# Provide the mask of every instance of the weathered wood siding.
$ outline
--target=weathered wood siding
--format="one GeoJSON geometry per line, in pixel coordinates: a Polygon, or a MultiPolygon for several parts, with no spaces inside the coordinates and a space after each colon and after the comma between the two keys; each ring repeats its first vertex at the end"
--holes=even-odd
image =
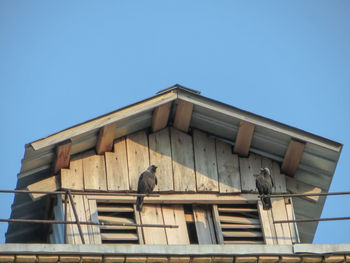
{"type": "Polygon", "coordinates": [[[158,166],[157,172],[158,184],[154,191],[169,192],[209,192],[232,193],[249,192],[256,193],[255,179],[253,175],[259,173],[260,167],[269,167],[275,183],[273,193],[283,193],[287,192],[285,175],[280,172],[280,164],[252,153],[246,159],[233,153],[232,145],[214,138],[199,130],[194,130],[192,136],[172,128],[166,128],[157,132],[148,135],[144,130],[116,140],[114,147],[114,152],[107,152],[103,155],[94,155],[71,161],[70,168],[61,170],[61,182],[62,188],[78,190],[102,190],[125,191],[136,191],[139,176],[151,163],[158,166]]]}
{"type": "MultiPolygon", "coordinates": [[[[275,185],[273,189],[273,193],[287,193],[285,174],[280,173],[280,164],[250,152],[249,157],[240,157],[233,152],[232,145],[213,137],[199,130],[194,130],[192,136],[174,128],[166,128],[148,135],[145,130],[117,139],[114,144],[114,152],[107,152],[102,155],[83,156],[70,162],[70,169],[61,169],[61,184],[62,188],[77,190],[108,190],[126,192],[130,191],[136,192],[139,176],[151,163],[158,166],[157,174],[158,182],[154,192],[176,193],[193,192],[205,192],[230,194],[245,193],[257,193],[254,174],[258,173],[261,167],[266,167],[270,168],[275,185]]],[[[140,243],[149,244],[189,244],[188,236],[183,234],[187,229],[183,205],[168,207],[160,205],[145,204],[141,213],[135,213],[135,220],[140,223],[176,224],[180,227],[176,229],[152,228],[137,228],[140,243]]],[[[265,212],[259,203],[260,218],[266,244],[290,244],[297,241],[297,234],[294,224],[274,224],[272,220],[285,220],[293,216],[292,205],[282,198],[272,200],[273,209],[265,212]]],[[[218,235],[218,230],[217,214],[210,213],[199,206],[194,206],[193,214],[196,221],[195,226],[197,230],[199,244],[205,244],[223,242],[218,235]]],[[[86,221],[98,221],[96,201],[80,196],[75,196],[74,200],[81,220],[86,221]]],[[[101,235],[97,226],[82,226],[86,243],[101,244],[101,235]]],[[[76,225],[68,225],[68,238],[70,243],[77,244],[81,243],[79,233],[76,225]]],[[[68,220],[75,220],[70,206],[68,210],[68,220]]],[[[62,236],[57,239],[62,241],[62,236]]]]}

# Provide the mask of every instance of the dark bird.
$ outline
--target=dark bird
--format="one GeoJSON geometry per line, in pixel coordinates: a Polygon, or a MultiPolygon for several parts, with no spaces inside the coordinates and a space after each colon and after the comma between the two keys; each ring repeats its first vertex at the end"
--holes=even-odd
{"type": "MultiPolygon", "coordinates": [[[[148,194],[152,192],[154,188],[157,183],[157,178],[155,174],[156,172],[157,166],[153,165],[150,165],[147,169],[147,170],[142,173],[141,174],[139,178],[138,185],[137,193],[144,194],[148,194]]],[[[136,202],[136,210],[141,211],[143,203],[144,196],[138,196],[136,202]]]]}
{"type": "Polygon", "coordinates": [[[272,194],[272,189],[274,185],[274,184],[269,168],[261,168],[260,170],[260,174],[256,175],[256,186],[258,190],[263,206],[263,210],[267,210],[272,208],[271,200],[270,197],[266,197],[265,195],[269,195],[272,194]]]}

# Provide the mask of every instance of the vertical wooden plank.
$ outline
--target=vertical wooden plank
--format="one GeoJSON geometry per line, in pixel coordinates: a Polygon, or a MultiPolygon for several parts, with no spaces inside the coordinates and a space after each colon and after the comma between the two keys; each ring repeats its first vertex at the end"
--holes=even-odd
{"type": "MultiPolygon", "coordinates": [[[[67,227],[67,235],[68,243],[71,244],[82,244],[80,236],[77,225],[75,224],[68,224],[67,227]]],[[[72,206],[70,200],[69,200],[67,204],[67,220],[70,221],[76,221],[72,208],[72,206]]]]}
{"type": "MultiPolygon", "coordinates": [[[[288,220],[295,220],[295,216],[293,211],[293,207],[292,198],[286,198],[285,200],[289,201],[287,202],[286,203],[286,208],[287,216],[288,220]]],[[[298,232],[296,223],[288,223],[291,235],[292,241],[294,243],[299,243],[298,232]]]]}
{"type": "MultiPolygon", "coordinates": [[[[136,204],[133,205],[134,210],[135,220],[136,224],[141,224],[141,219],[139,211],[136,210],[136,204]]],[[[139,244],[144,244],[144,240],[143,236],[142,229],[141,227],[137,227],[137,232],[139,240],[139,244]]]]}
{"type": "MultiPolygon", "coordinates": [[[[272,213],[273,219],[274,221],[283,220],[288,220],[285,204],[284,198],[274,198],[272,201],[272,213]]],[[[280,223],[278,224],[274,224],[275,226],[277,240],[278,244],[292,244],[291,234],[290,232],[289,225],[280,223]]]]}
{"type": "MultiPolygon", "coordinates": [[[[98,215],[96,200],[90,200],[86,198],[87,202],[87,204],[89,207],[89,213],[87,216],[87,220],[93,222],[97,223],[99,222],[98,215]]],[[[99,226],[95,226],[91,225],[91,227],[89,230],[90,239],[92,244],[102,244],[101,235],[99,226]]]]}
{"type": "Polygon", "coordinates": [[[138,181],[140,174],[148,168],[149,164],[149,159],[148,140],[145,131],[141,131],[128,136],[126,140],[127,146],[127,153],[129,172],[129,180],[130,190],[136,191],[137,189],[138,181]]]}
{"type": "Polygon", "coordinates": [[[211,138],[206,134],[198,130],[194,130],[193,136],[194,146],[195,163],[196,171],[196,175],[197,191],[219,191],[218,185],[218,181],[217,166],[216,158],[215,139],[211,138]]]}
{"type": "Polygon", "coordinates": [[[54,164],[54,174],[57,174],[60,170],[62,168],[68,168],[69,166],[70,156],[72,144],[71,140],[69,140],[62,143],[56,147],[56,154],[54,164]]]}
{"type": "MultiPolygon", "coordinates": [[[[141,220],[142,224],[161,224],[165,223],[163,221],[162,210],[160,205],[144,205],[142,211],[140,212],[141,220]]],[[[143,232],[144,240],[145,244],[167,244],[166,234],[165,233],[165,229],[163,228],[159,228],[143,227],[143,232]]]]}
{"type": "MultiPolygon", "coordinates": [[[[76,211],[77,212],[79,221],[87,221],[85,208],[84,204],[83,197],[82,195],[76,195],[72,194],[76,211]]],[[[82,224],[81,227],[85,243],[85,244],[89,244],[90,242],[89,234],[88,230],[87,225],[82,224]]],[[[73,228],[76,228],[76,232],[78,233],[78,238],[75,238],[76,242],[80,242],[77,244],[82,244],[81,238],[80,235],[77,224],[75,224],[74,223],[73,228]]],[[[72,220],[74,220],[75,222],[76,219],[73,213],[71,214],[72,220]]]]}
{"type": "MultiPolygon", "coordinates": [[[[84,205],[85,207],[86,221],[98,223],[99,222],[98,217],[96,202],[96,200],[90,200],[86,197],[88,196],[83,196],[84,205]]],[[[90,244],[100,244],[102,243],[101,239],[100,228],[97,226],[91,225],[87,225],[88,235],[88,236],[90,240],[90,244]]]]}
{"type": "Polygon", "coordinates": [[[190,125],[192,114],[193,108],[193,104],[189,102],[181,100],[178,100],[178,102],[174,120],[174,124],[173,124],[175,128],[186,133],[187,133],[190,125]]]}
{"type": "Polygon", "coordinates": [[[281,168],[282,172],[290,176],[294,176],[295,173],[298,167],[304,151],[305,143],[298,141],[294,139],[291,139],[285,155],[282,164],[281,168]]]}
{"type": "Polygon", "coordinates": [[[219,214],[217,205],[213,205],[212,208],[213,221],[214,221],[215,228],[217,240],[218,242],[216,243],[220,244],[224,244],[224,238],[223,236],[221,227],[219,214]]]}
{"type": "Polygon", "coordinates": [[[158,167],[156,175],[158,183],[155,187],[154,191],[170,191],[174,190],[173,179],[172,159],[169,133],[169,129],[165,129],[149,135],[149,145],[150,159],[150,163],[155,165],[158,167]]]}
{"type": "Polygon", "coordinates": [[[218,168],[219,188],[221,193],[241,192],[241,184],[240,179],[239,164],[238,155],[232,153],[232,146],[220,140],[216,140],[216,146],[217,162],[218,168]]]}
{"type": "Polygon", "coordinates": [[[172,159],[174,182],[174,191],[196,191],[196,183],[194,167],[194,159],[193,150],[192,137],[189,135],[179,131],[171,127],[171,141],[172,159]]]}
{"type": "Polygon", "coordinates": [[[193,205],[193,213],[195,221],[195,225],[199,244],[216,244],[215,232],[212,219],[210,213],[208,213],[208,209],[201,207],[202,206],[193,205]]]}
{"type": "Polygon", "coordinates": [[[241,188],[243,192],[257,192],[254,174],[258,174],[260,172],[261,164],[261,156],[251,153],[248,158],[239,158],[240,171],[241,179],[241,188]]]}
{"type": "Polygon", "coordinates": [[[235,142],[234,151],[236,153],[243,157],[244,155],[244,157],[248,156],[249,151],[251,143],[253,136],[255,125],[251,123],[249,123],[245,121],[241,121],[240,124],[238,132],[236,138],[235,142]]]}
{"type": "MultiPolygon", "coordinates": [[[[91,213],[89,203],[88,197],[83,195],[82,198],[84,204],[85,214],[85,221],[91,221],[91,213]]],[[[88,244],[94,244],[94,239],[92,227],[95,227],[91,225],[86,225],[87,227],[87,236],[89,240],[90,241],[86,243],[88,244]]]]}
{"type": "Polygon", "coordinates": [[[115,134],[116,127],[116,123],[112,123],[101,128],[99,132],[99,134],[96,145],[96,150],[97,154],[103,154],[106,152],[111,152],[113,148],[113,142],[115,134]]]}
{"type": "Polygon", "coordinates": [[[119,139],[115,142],[114,147],[114,152],[106,152],[105,155],[106,168],[107,178],[107,189],[113,191],[124,191],[129,190],[129,178],[128,173],[129,175],[127,159],[126,143],[124,137],[123,139],[119,139]]]}
{"type": "Polygon", "coordinates": [[[168,123],[169,116],[172,102],[168,102],[168,103],[162,105],[156,108],[153,113],[152,118],[152,131],[155,132],[156,132],[166,127],[168,123]]]}
{"type": "Polygon", "coordinates": [[[164,222],[164,224],[174,225],[178,225],[178,228],[167,228],[165,229],[167,237],[167,240],[169,245],[176,244],[190,244],[189,240],[187,226],[185,218],[184,209],[182,205],[174,205],[170,206],[162,206],[162,210],[164,222]]]}
{"type": "Polygon", "coordinates": [[[280,166],[277,162],[273,162],[272,165],[272,175],[274,182],[274,189],[275,193],[287,193],[286,184],[286,179],[284,174],[280,172],[280,166]]]}
{"type": "Polygon", "coordinates": [[[83,166],[81,158],[76,160],[70,162],[70,168],[68,169],[61,169],[61,186],[63,189],[80,190],[84,190],[83,171],[83,166]]]}
{"type": "Polygon", "coordinates": [[[96,155],[95,155],[83,159],[83,166],[84,186],[85,190],[107,190],[106,176],[105,165],[105,160],[104,156],[96,155]]]}
{"type": "Polygon", "coordinates": [[[273,221],[271,210],[264,210],[262,205],[261,201],[258,201],[258,210],[261,224],[265,242],[268,245],[276,245],[277,243],[276,233],[273,221]]]}

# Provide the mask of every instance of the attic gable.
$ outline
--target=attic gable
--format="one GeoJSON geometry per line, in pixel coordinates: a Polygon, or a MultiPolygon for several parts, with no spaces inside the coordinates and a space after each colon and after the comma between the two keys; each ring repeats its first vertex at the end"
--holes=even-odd
{"type": "MultiPolygon", "coordinates": [[[[62,168],[68,168],[67,161],[71,160],[85,152],[92,150],[96,153],[109,155],[113,159],[113,148],[117,142],[121,143],[118,147],[123,147],[119,138],[131,136],[141,130],[146,130],[150,133],[155,133],[167,127],[172,127],[183,132],[191,134],[196,129],[233,147],[233,151],[241,157],[246,156],[250,153],[256,154],[282,165],[282,169],[287,175],[287,187],[290,192],[305,191],[303,192],[328,191],[342,147],[339,143],[324,138],[236,108],[202,96],[198,92],[176,85],[168,89],[161,91],[155,96],[105,115],[67,129],[47,137],[28,144],[22,164],[21,172],[18,176],[18,188],[23,188],[36,182],[42,178],[49,178],[53,176],[52,169],[56,166],[56,171],[62,168]],[[62,148],[65,143],[71,144],[69,151],[62,148]],[[294,146],[302,143],[303,148],[294,146]]],[[[325,198],[320,198],[317,203],[313,203],[308,200],[296,198],[294,204],[297,218],[312,217],[318,217],[321,213],[325,198]]],[[[307,237],[306,241],[311,241],[318,223],[299,225],[307,237]]],[[[29,210],[32,204],[28,199],[25,206],[16,196],[13,208],[14,215],[18,209],[25,207],[29,210]]]]}

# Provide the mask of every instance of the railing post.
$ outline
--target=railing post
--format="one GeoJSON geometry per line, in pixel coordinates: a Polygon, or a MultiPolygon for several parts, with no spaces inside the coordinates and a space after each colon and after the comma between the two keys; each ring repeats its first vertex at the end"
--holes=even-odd
{"type": "MultiPolygon", "coordinates": [[[[68,214],[67,216],[68,200],[68,191],[66,191],[65,196],[65,214],[64,221],[67,222],[67,218],[68,214]]],[[[67,234],[67,224],[65,224],[64,227],[64,241],[66,245],[68,243],[67,234]]]]}

